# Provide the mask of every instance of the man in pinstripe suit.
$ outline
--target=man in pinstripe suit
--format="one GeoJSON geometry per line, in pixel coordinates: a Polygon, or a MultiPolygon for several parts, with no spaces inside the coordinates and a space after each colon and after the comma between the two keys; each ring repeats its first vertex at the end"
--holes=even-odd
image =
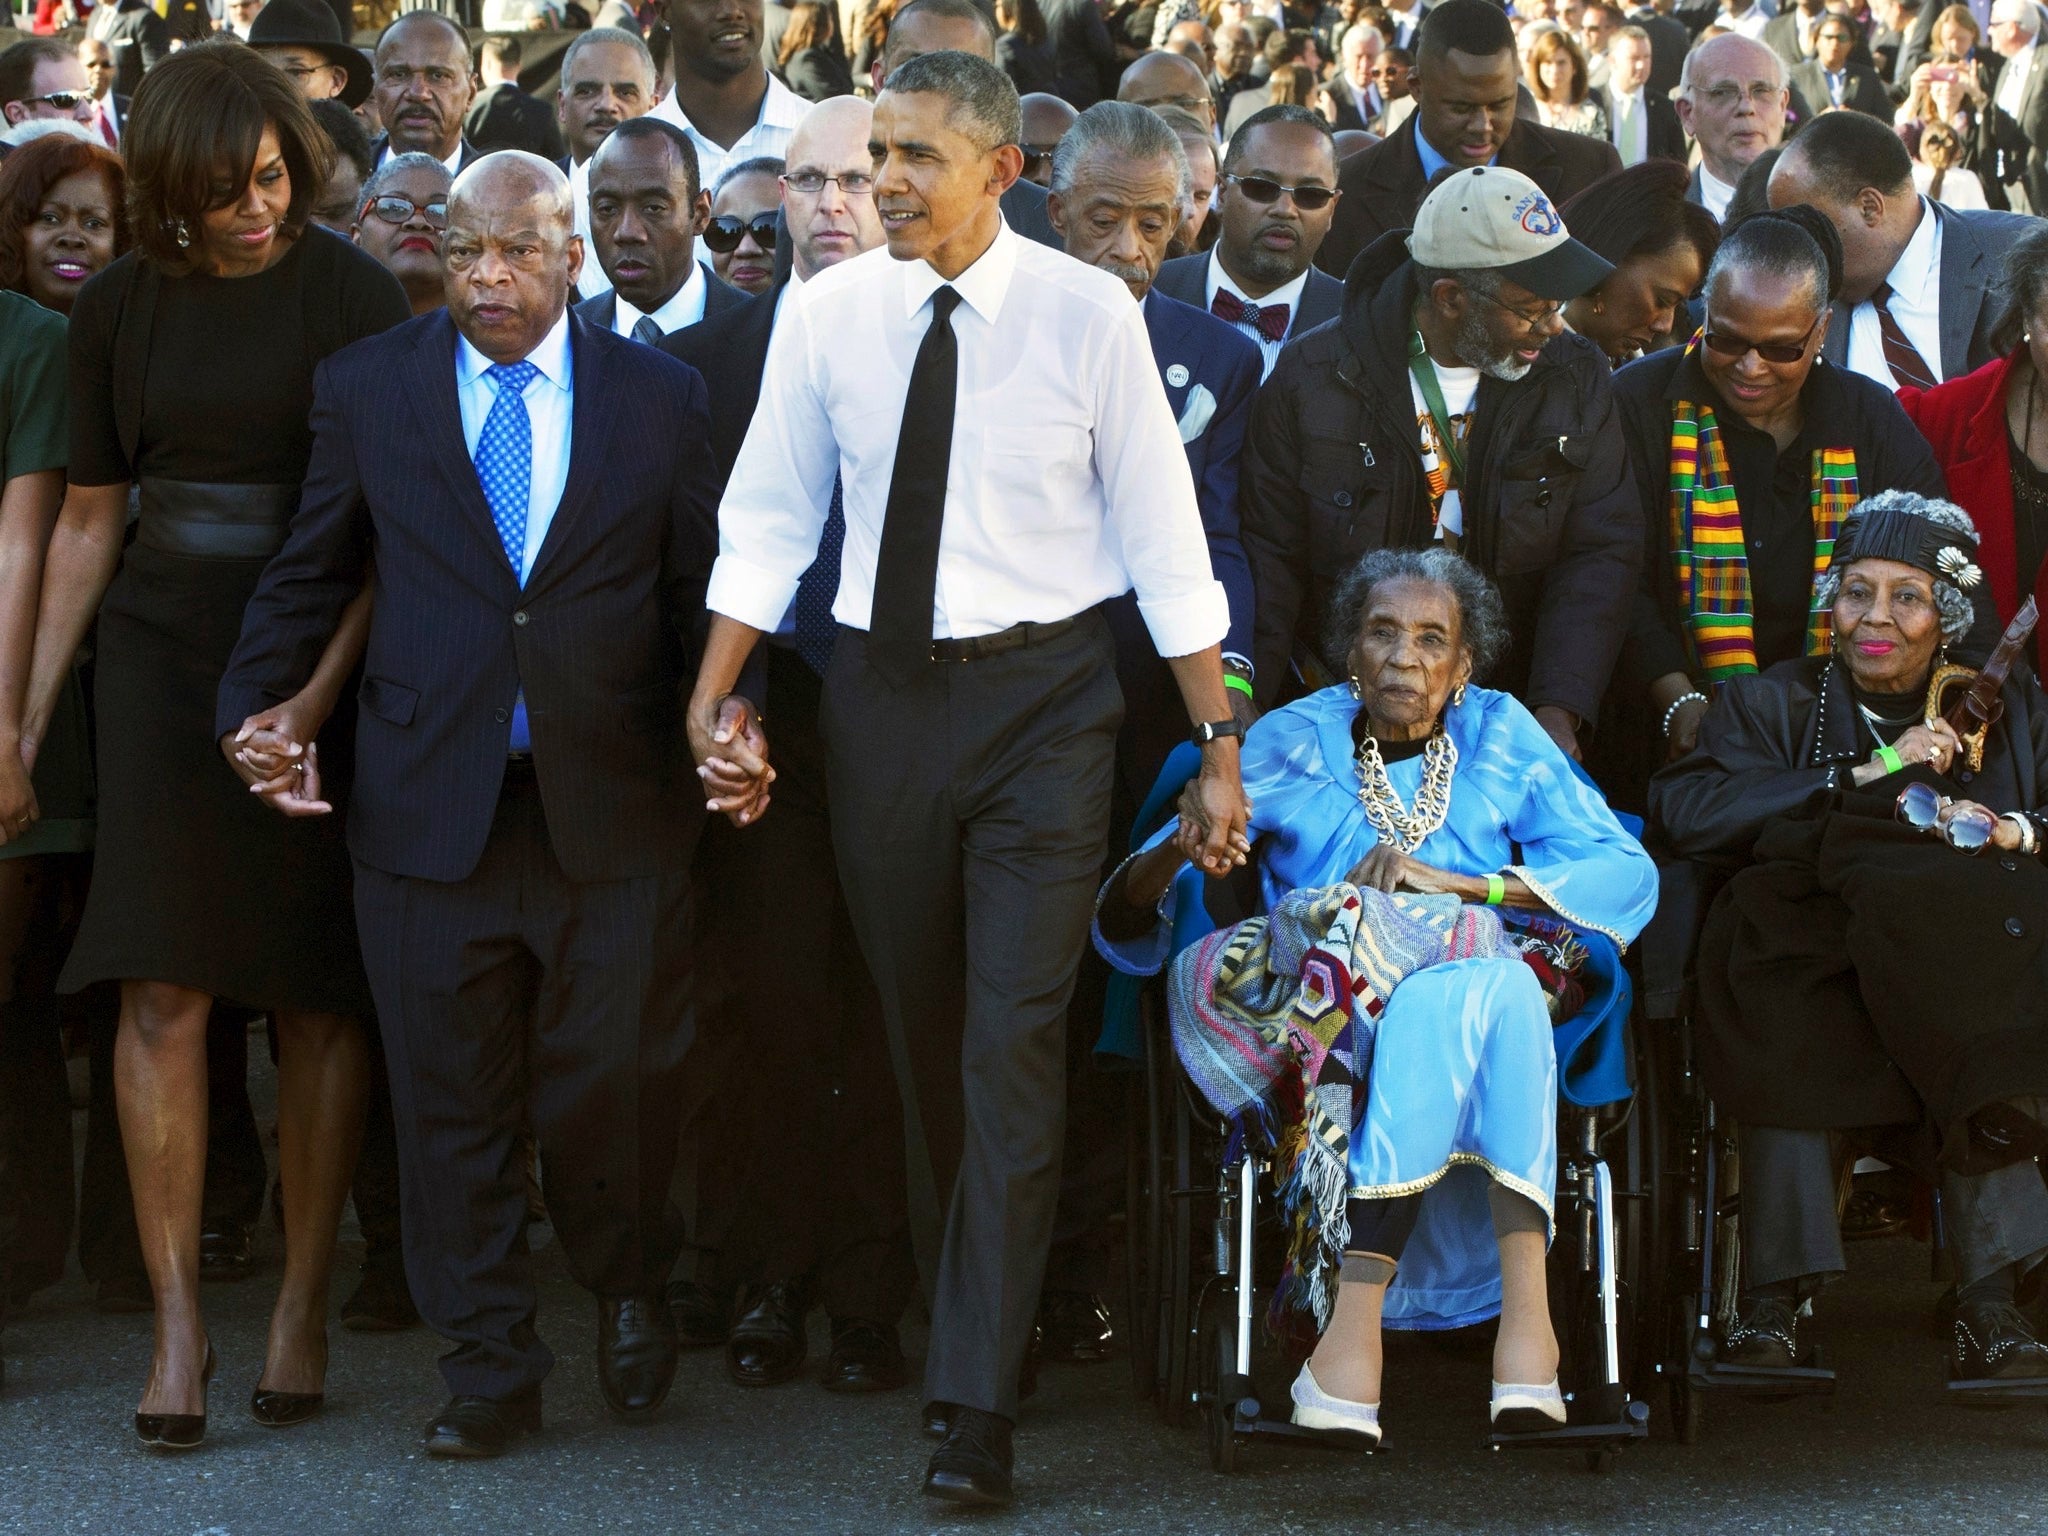
{"type": "Polygon", "coordinates": [[[307,769],[269,782],[281,811],[318,811],[317,761],[291,704],[354,595],[373,578],[349,830],[364,951],[389,1055],[402,1168],[408,1277],[423,1316],[452,1345],[441,1366],[453,1399],[426,1430],[430,1455],[488,1457],[540,1423],[540,1385],[553,1359],[536,1334],[518,1134],[529,1124],[540,1140],[550,1214],[573,1274],[599,1298],[599,1384],[615,1415],[638,1419],[659,1410],[674,1372],[676,1342],[660,1293],[674,1250],[664,1210],[674,1150],[686,954],[685,873],[703,817],[680,724],[715,546],[716,478],[702,378],[669,356],[587,325],[565,309],[582,255],[563,173],[538,157],[511,151],[487,157],[454,183],[445,248],[448,306],[328,360],[316,378],[314,453],[290,540],[266,571],[220,689],[218,724],[232,762],[253,734],[307,769]]]}

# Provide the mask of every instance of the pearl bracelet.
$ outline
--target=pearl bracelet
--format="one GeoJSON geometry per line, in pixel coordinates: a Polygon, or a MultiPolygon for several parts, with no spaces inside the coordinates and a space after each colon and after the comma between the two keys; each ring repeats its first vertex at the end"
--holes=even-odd
{"type": "Polygon", "coordinates": [[[1670,705],[1663,718],[1662,733],[1665,738],[1669,739],[1674,718],[1679,709],[1689,702],[1695,700],[1704,703],[1711,702],[1705,694],[1695,690],[1683,694],[1670,705]]]}

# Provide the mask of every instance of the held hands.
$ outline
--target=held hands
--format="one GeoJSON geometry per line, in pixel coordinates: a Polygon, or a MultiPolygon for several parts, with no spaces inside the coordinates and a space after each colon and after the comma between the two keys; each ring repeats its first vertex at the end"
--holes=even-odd
{"type": "Polygon", "coordinates": [[[737,694],[727,694],[705,711],[692,710],[687,721],[690,743],[706,795],[707,810],[724,813],[736,826],[746,826],[759,819],[770,803],[769,787],[777,775],[768,760],[769,746],[759,714],[751,703],[737,694]]]}
{"type": "Polygon", "coordinates": [[[1392,844],[1382,841],[1352,868],[1345,877],[1345,883],[1382,892],[1406,891],[1421,894],[1461,894],[1460,878],[1405,854],[1392,844]]]}
{"type": "Polygon", "coordinates": [[[1227,761],[1212,748],[1204,752],[1201,771],[1183,790],[1176,807],[1181,818],[1174,842],[1181,854],[1211,877],[1221,877],[1246,863],[1250,850],[1248,824],[1251,808],[1244,796],[1233,744],[1227,761]]]}
{"type": "Polygon", "coordinates": [[[248,717],[234,735],[222,739],[222,751],[242,781],[280,813],[294,818],[331,814],[332,806],[322,798],[316,736],[322,721],[314,721],[296,699],[248,717]]]}

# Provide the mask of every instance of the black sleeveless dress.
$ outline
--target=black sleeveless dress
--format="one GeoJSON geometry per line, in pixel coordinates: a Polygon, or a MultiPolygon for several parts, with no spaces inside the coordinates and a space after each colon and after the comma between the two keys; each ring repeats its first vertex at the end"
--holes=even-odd
{"type": "MultiPolygon", "coordinates": [[[[168,277],[131,252],[89,283],[75,304],[71,327],[71,482],[86,486],[136,482],[141,512],[99,615],[95,694],[99,814],[94,882],[60,986],[74,992],[96,981],[132,979],[172,982],[248,1006],[368,1015],[370,1003],[355,930],[341,816],[287,820],[249,793],[220,754],[213,734],[215,695],[258,578],[283,539],[310,456],[313,369],[328,352],[406,320],[410,311],[396,280],[350,243],[311,226],[275,266],[250,278],[168,277]]],[[[328,799],[340,792],[352,755],[347,708],[322,732],[320,757],[328,799]]]]}

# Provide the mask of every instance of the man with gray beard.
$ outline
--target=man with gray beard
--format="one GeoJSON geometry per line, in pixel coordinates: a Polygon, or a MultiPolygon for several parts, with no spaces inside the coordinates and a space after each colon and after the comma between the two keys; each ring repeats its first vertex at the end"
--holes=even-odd
{"type": "Polygon", "coordinates": [[[1314,687],[1343,676],[1321,648],[1332,587],[1369,550],[1444,541],[1497,582],[1508,610],[1513,643],[1488,684],[1516,694],[1566,752],[1578,757],[1580,733],[1592,724],[1619,651],[1641,553],[1643,511],[1633,496],[1604,357],[1563,323],[1562,303],[1597,286],[1612,268],[1572,238],[1541,188],[1518,172],[1494,165],[1447,174],[1421,205],[1413,231],[1388,231],[1351,264],[1338,321],[1288,346],[1255,403],[1241,466],[1241,530],[1255,585],[1254,662],[1262,709],[1285,702],[1290,661],[1314,687]]]}

